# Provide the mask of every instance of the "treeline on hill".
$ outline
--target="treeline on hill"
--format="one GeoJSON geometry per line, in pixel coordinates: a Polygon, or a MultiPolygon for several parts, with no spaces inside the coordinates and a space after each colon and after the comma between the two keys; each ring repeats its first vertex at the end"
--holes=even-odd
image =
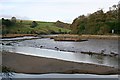
{"type": "Polygon", "coordinates": [[[1,19],[2,25],[1,24],[2,28],[1,29],[3,30],[0,30],[1,32],[0,33],[3,34],[59,34],[68,33],[71,31],[69,29],[65,28],[65,26],[62,27],[58,26],[57,26],[56,22],[45,22],[37,21],[23,20],[17,20],[16,17],[12,17],[11,19],[5,19],[3,18],[1,19]]]}
{"type": "Polygon", "coordinates": [[[104,34],[112,34],[110,33],[116,34],[120,34],[120,4],[116,5],[114,5],[108,9],[110,10],[106,12],[105,13],[102,9],[95,12],[86,16],[84,15],[82,15],[75,19],[74,20],[70,27],[71,27],[72,31],[72,33],[77,34],[101,34],[99,35],[104,34]]]}

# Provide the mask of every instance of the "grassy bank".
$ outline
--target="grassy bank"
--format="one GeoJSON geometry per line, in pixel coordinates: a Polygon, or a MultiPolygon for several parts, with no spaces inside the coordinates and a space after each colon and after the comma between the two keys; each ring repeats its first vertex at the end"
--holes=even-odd
{"type": "MultiPolygon", "coordinates": [[[[35,21],[37,25],[34,27],[32,27],[33,21],[29,20],[15,20],[17,21],[13,24],[10,19],[9,21],[8,19],[9,23],[7,22],[3,22],[5,23],[3,24],[2,22],[2,28],[0,28],[0,33],[4,34],[2,35],[7,34],[53,34],[64,33],[68,33],[71,31],[68,29],[59,27],[55,25],[55,22],[47,22],[39,21],[35,21]]],[[[5,21],[7,19],[3,20],[5,21]]]]}

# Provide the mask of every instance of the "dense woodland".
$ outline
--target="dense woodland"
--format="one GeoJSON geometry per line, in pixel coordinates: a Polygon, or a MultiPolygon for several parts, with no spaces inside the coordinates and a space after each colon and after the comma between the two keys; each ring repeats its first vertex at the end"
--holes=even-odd
{"type": "Polygon", "coordinates": [[[84,15],[82,15],[75,19],[74,20],[70,27],[71,27],[72,31],[72,33],[77,34],[101,34],[99,35],[104,34],[120,34],[120,4],[116,5],[114,5],[108,9],[110,10],[106,12],[105,12],[101,9],[93,13],[86,16],[84,15]]]}
{"type": "Polygon", "coordinates": [[[11,19],[6,19],[2,18],[0,21],[2,21],[2,24],[0,28],[2,29],[0,33],[5,34],[13,33],[18,34],[26,33],[29,34],[59,34],[67,33],[68,35],[68,33],[75,34],[93,34],[98,35],[96,34],[100,35],[113,34],[120,34],[120,4],[116,5],[111,6],[113,7],[109,7],[109,11],[105,12],[103,11],[105,10],[101,9],[93,13],[89,14],[85,16],[86,15],[82,15],[73,20],[73,22],[72,24],[68,24],[60,21],[59,20],[55,22],[49,22],[33,21],[21,20],[17,20],[16,17],[12,17],[11,19]]]}

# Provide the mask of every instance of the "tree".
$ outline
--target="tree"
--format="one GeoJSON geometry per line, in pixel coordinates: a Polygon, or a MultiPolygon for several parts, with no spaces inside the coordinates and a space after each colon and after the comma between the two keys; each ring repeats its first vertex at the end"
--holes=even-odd
{"type": "Polygon", "coordinates": [[[11,21],[14,25],[16,22],[16,17],[12,17],[11,20],[11,21]]]}
{"type": "Polygon", "coordinates": [[[5,25],[3,26],[7,26],[7,27],[12,25],[11,21],[7,19],[2,18],[2,26],[5,25]]]}
{"type": "Polygon", "coordinates": [[[32,28],[36,27],[38,25],[36,21],[33,21],[31,25],[32,28]]]}
{"type": "Polygon", "coordinates": [[[118,20],[120,23],[120,0],[118,3],[118,20]]]}
{"type": "Polygon", "coordinates": [[[90,13],[92,14],[86,16],[82,15],[75,19],[74,20],[72,24],[70,25],[71,27],[72,33],[77,34],[109,34],[113,31],[111,30],[114,30],[114,34],[120,34],[120,26],[119,28],[120,22],[120,14],[119,16],[120,12],[120,3],[119,1],[118,5],[114,5],[108,9],[110,10],[106,12],[105,12],[101,9],[93,13],[90,13]]]}

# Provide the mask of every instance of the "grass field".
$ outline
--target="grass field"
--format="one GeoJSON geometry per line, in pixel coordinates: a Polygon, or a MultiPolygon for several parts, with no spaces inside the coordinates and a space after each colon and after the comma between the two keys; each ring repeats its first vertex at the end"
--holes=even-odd
{"type": "Polygon", "coordinates": [[[37,22],[37,26],[33,28],[31,27],[32,21],[30,20],[22,20],[22,22],[19,20],[17,20],[16,24],[13,26],[6,27],[2,29],[2,30],[12,34],[35,34],[33,33],[38,34],[50,34],[65,33],[69,33],[71,30],[63,28],[62,28],[55,26],[55,22],[49,22],[35,21],[37,22]]]}

